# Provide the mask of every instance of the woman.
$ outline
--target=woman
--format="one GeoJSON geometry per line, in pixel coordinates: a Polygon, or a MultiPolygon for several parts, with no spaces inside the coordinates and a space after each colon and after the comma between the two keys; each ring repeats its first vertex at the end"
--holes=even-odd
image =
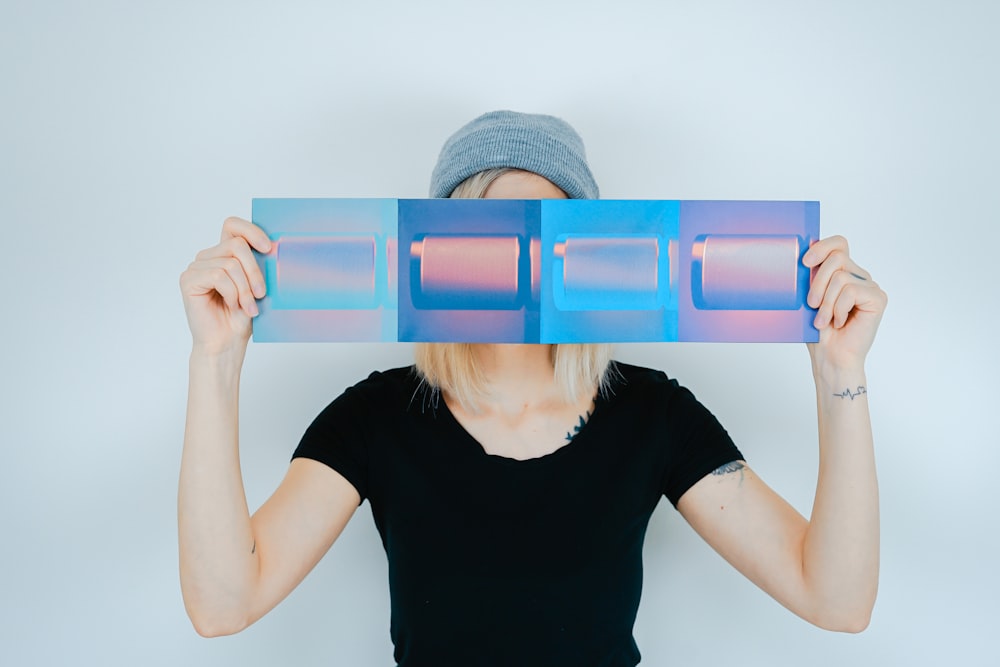
{"type": "MultiPolygon", "coordinates": [[[[238,632],[268,612],[296,586],[336,539],[360,502],[368,498],[388,556],[395,658],[400,665],[636,665],[640,656],[631,634],[641,590],[641,550],[648,519],[664,494],[708,543],[745,575],[793,612],[821,627],[852,632],[866,628],[875,599],[878,573],[878,498],[863,365],[887,300],[882,290],[849,257],[845,239],[835,237],[815,243],[802,260],[815,271],[807,302],[818,309],[819,342],[809,346],[817,392],[821,465],[812,517],[808,522],[754,474],[718,422],[690,393],[658,371],[611,363],[607,345],[423,345],[417,347],[417,367],[375,373],[331,403],[307,430],[277,491],[252,517],[248,512],[239,469],[237,415],[240,368],[264,283],[250,249],[267,252],[271,245],[263,231],[245,220],[229,218],[219,244],[200,253],[180,279],[193,340],[188,411],[179,490],[181,578],[185,604],[198,633],[209,636],[238,632]]],[[[431,196],[536,199],[599,196],[579,138],[565,122],[549,116],[496,112],[476,118],[446,142],[432,177],[431,196]]]]}

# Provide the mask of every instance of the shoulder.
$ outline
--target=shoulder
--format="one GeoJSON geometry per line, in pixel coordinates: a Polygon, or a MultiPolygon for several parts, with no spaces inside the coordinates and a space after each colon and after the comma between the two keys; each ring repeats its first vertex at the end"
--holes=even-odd
{"type": "Polygon", "coordinates": [[[329,450],[332,443],[348,443],[350,447],[357,447],[376,439],[399,423],[413,404],[420,407],[422,399],[422,382],[413,367],[402,367],[372,373],[366,378],[347,388],[320,411],[306,430],[294,456],[307,456],[328,462],[328,457],[322,453],[329,450]]]}
{"type": "Polygon", "coordinates": [[[616,381],[624,384],[635,382],[643,383],[654,382],[676,382],[668,378],[668,377],[663,371],[652,368],[634,365],[615,360],[613,361],[609,371],[612,381],[616,381]]]}
{"type": "Polygon", "coordinates": [[[605,392],[609,399],[635,399],[641,397],[651,397],[661,399],[671,395],[681,388],[677,381],[669,377],[661,370],[628,364],[616,361],[609,367],[607,387],[605,392]]]}
{"type": "Polygon", "coordinates": [[[670,420],[680,419],[685,423],[702,420],[710,414],[689,389],[661,370],[622,363],[615,361],[610,373],[606,397],[609,403],[628,406],[632,409],[643,410],[670,420]]]}
{"type": "Polygon", "coordinates": [[[346,389],[343,395],[361,399],[391,401],[402,401],[419,400],[420,396],[424,389],[423,383],[414,366],[407,366],[378,371],[373,371],[369,376],[346,389]]]}
{"type": "Polygon", "coordinates": [[[372,372],[368,377],[348,387],[326,407],[320,417],[342,414],[346,412],[355,413],[376,413],[384,415],[399,411],[405,411],[412,405],[420,405],[427,400],[425,394],[429,393],[413,366],[408,366],[372,372]]]}

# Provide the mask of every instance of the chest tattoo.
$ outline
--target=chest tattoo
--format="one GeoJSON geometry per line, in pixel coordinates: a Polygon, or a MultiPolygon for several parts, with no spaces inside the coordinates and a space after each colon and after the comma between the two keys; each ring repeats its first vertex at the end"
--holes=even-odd
{"type": "Polygon", "coordinates": [[[578,417],[579,423],[573,427],[572,431],[567,431],[565,438],[567,442],[572,441],[585,425],[592,415],[591,411],[586,411],[585,414],[578,417]]]}

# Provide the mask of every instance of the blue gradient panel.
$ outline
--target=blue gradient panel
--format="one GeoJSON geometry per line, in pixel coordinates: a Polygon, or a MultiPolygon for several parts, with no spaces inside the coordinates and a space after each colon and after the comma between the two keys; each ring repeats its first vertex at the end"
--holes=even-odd
{"type": "Polygon", "coordinates": [[[804,304],[811,277],[800,258],[819,237],[819,203],[811,202],[380,199],[254,199],[252,219],[266,231],[275,245],[268,255],[256,255],[268,287],[253,328],[255,341],[383,341],[544,343],[711,341],[746,342],[813,342],[819,338],[811,323],[816,312],[804,304]]]}
{"type": "Polygon", "coordinates": [[[671,253],[675,254],[679,227],[679,206],[677,201],[600,201],[600,207],[587,200],[544,200],[542,204],[541,269],[541,342],[602,342],[673,341],[677,339],[676,278],[671,253]]]}
{"type": "Polygon", "coordinates": [[[253,339],[259,342],[292,341],[315,342],[352,341],[397,341],[397,303],[396,256],[397,200],[377,199],[253,199],[252,221],[263,228],[274,243],[270,254],[255,254],[265,277],[268,295],[259,301],[260,315],[254,320],[253,339]]]}
{"type": "Polygon", "coordinates": [[[426,342],[488,342],[511,343],[539,342],[539,311],[537,293],[538,270],[533,271],[531,244],[539,236],[540,202],[536,200],[423,199],[399,201],[399,332],[399,341],[426,342]]]}
{"type": "Polygon", "coordinates": [[[715,201],[681,201],[680,205],[681,227],[679,242],[678,340],[694,342],[816,342],[820,336],[812,324],[816,312],[805,304],[811,274],[800,262],[810,244],[819,240],[819,202],[715,201]]]}

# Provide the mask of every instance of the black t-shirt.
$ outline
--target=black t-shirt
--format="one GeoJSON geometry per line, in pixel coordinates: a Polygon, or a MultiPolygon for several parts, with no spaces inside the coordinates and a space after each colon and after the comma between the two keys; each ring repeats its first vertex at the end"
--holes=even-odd
{"type": "Polygon", "coordinates": [[[642,548],[648,520],[663,494],[674,504],[689,487],[719,466],[743,458],[721,425],[689,392],[661,372],[617,363],[618,373],[607,396],[598,396],[593,415],[572,441],[547,456],[521,461],[488,454],[457,422],[446,405],[420,383],[412,367],[375,373],[334,400],[312,423],[293,456],[320,460],[342,474],[370,504],[387,555],[391,601],[391,635],[399,667],[496,665],[541,666],[634,666],[641,659],[632,635],[642,585],[642,548]]]}

